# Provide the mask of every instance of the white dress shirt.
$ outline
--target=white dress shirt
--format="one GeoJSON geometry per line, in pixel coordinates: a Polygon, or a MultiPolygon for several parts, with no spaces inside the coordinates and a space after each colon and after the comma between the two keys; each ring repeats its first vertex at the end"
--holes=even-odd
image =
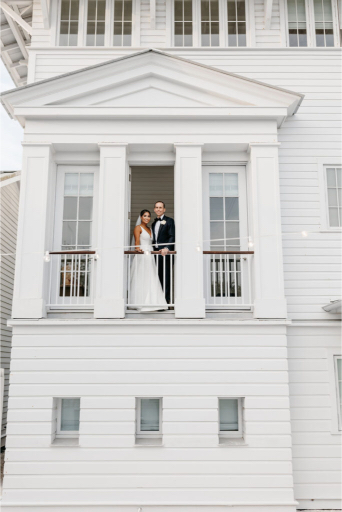
{"type": "MultiPolygon", "coordinates": [[[[156,222],[155,229],[155,239],[157,243],[158,235],[161,224],[160,220],[156,222]]],[[[159,218],[162,220],[163,220],[164,216],[164,214],[159,218]]]]}

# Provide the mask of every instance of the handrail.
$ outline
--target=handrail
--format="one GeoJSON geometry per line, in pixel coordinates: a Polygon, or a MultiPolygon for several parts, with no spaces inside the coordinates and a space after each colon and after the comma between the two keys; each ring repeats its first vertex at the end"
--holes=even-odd
{"type": "MultiPolygon", "coordinates": [[[[124,251],[124,254],[131,254],[133,255],[144,254],[144,252],[132,251],[124,251]]],[[[160,251],[149,251],[150,254],[159,254],[160,256],[160,251]]],[[[166,255],[177,254],[177,251],[169,251],[166,255]]]]}
{"type": "Polygon", "coordinates": [[[80,251],[56,251],[50,252],[47,254],[54,255],[95,255],[96,253],[96,251],[90,251],[82,250],[80,251]]]}
{"type": "Polygon", "coordinates": [[[203,251],[203,254],[231,254],[233,255],[238,254],[253,255],[254,253],[254,251],[203,251]]]}

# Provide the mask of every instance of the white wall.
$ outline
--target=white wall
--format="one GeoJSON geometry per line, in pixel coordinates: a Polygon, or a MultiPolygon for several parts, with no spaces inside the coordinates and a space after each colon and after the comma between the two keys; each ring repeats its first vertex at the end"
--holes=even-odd
{"type": "MultiPolygon", "coordinates": [[[[15,327],[12,356],[11,392],[3,502],[4,511],[6,502],[67,502],[78,500],[90,504],[95,501],[101,502],[144,503],[148,502],[201,503],[293,503],[286,336],[283,325],[216,325],[204,321],[199,325],[192,321],[174,324],[157,322],[155,326],[133,322],[105,322],[94,325],[70,321],[62,326],[52,320],[15,327]],[[80,447],[51,447],[52,398],[60,396],[81,396],[80,447]],[[137,396],[163,396],[163,447],[135,447],[135,400],[137,396]],[[245,396],[245,446],[218,446],[218,396],[245,396]]],[[[294,510],[293,504],[280,510],[294,510]]]]}
{"type": "Polygon", "coordinates": [[[306,327],[302,325],[288,328],[288,345],[291,417],[295,494],[300,509],[340,509],[341,503],[341,432],[338,433],[335,420],[337,406],[333,392],[335,377],[332,367],[332,359],[334,354],[341,354],[340,337],[340,327],[337,322],[330,327],[326,325],[306,327]]]}

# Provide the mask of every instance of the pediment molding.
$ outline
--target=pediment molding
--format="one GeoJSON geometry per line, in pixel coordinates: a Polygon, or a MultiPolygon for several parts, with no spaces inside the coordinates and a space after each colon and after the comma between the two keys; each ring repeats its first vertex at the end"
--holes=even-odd
{"type": "Polygon", "coordinates": [[[54,117],[65,116],[69,108],[69,116],[77,108],[79,115],[94,116],[97,112],[101,112],[101,117],[107,115],[115,118],[115,112],[121,116],[125,115],[124,111],[128,109],[131,117],[133,107],[137,112],[137,116],[148,115],[148,110],[158,109],[164,117],[168,111],[183,109],[191,115],[200,112],[204,115],[210,115],[211,110],[222,109],[223,113],[232,109],[237,116],[244,116],[248,110],[256,115],[277,118],[292,115],[297,109],[303,98],[301,94],[282,89],[155,50],[147,50],[73,72],[3,93],[1,99],[8,112],[22,121],[34,112],[37,117],[49,111],[54,117]]]}

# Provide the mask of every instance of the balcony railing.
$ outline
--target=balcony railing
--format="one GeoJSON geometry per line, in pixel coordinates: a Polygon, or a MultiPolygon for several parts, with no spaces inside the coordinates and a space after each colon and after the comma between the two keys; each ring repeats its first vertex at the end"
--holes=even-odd
{"type": "Polygon", "coordinates": [[[252,305],[251,266],[251,259],[254,253],[253,251],[203,251],[204,259],[204,285],[206,301],[206,307],[209,309],[251,309],[252,305]]]}
{"type": "Polygon", "coordinates": [[[167,256],[160,255],[158,251],[154,251],[142,253],[135,251],[124,251],[127,259],[127,308],[130,309],[145,312],[152,310],[165,309],[166,307],[164,300],[168,287],[170,295],[167,306],[170,307],[174,306],[174,267],[176,255],[176,251],[170,251],[167,256]],[[156,287],[153,283],[156,276],[160,275],[159,280],[164,293],[156,293],[156,287]],[[142,258],[148,258],[145,264],[142,258]],[[139,259],[134,261],[135,257],[139,259]],[[152,265],[150,264],[152,257],[152,265]],[[151,275],[155,272],[154,276],[151,275]]]}
{"type": "Polygon", "coordinates": [[[57,309],[91,309],[94,305],[94,290],[95,274],[94,263],[96,255],[96,251],[61,251],[48,253],[48,260],[50,265],[49,286],[49,301],[47,307],[57,309]]]}

